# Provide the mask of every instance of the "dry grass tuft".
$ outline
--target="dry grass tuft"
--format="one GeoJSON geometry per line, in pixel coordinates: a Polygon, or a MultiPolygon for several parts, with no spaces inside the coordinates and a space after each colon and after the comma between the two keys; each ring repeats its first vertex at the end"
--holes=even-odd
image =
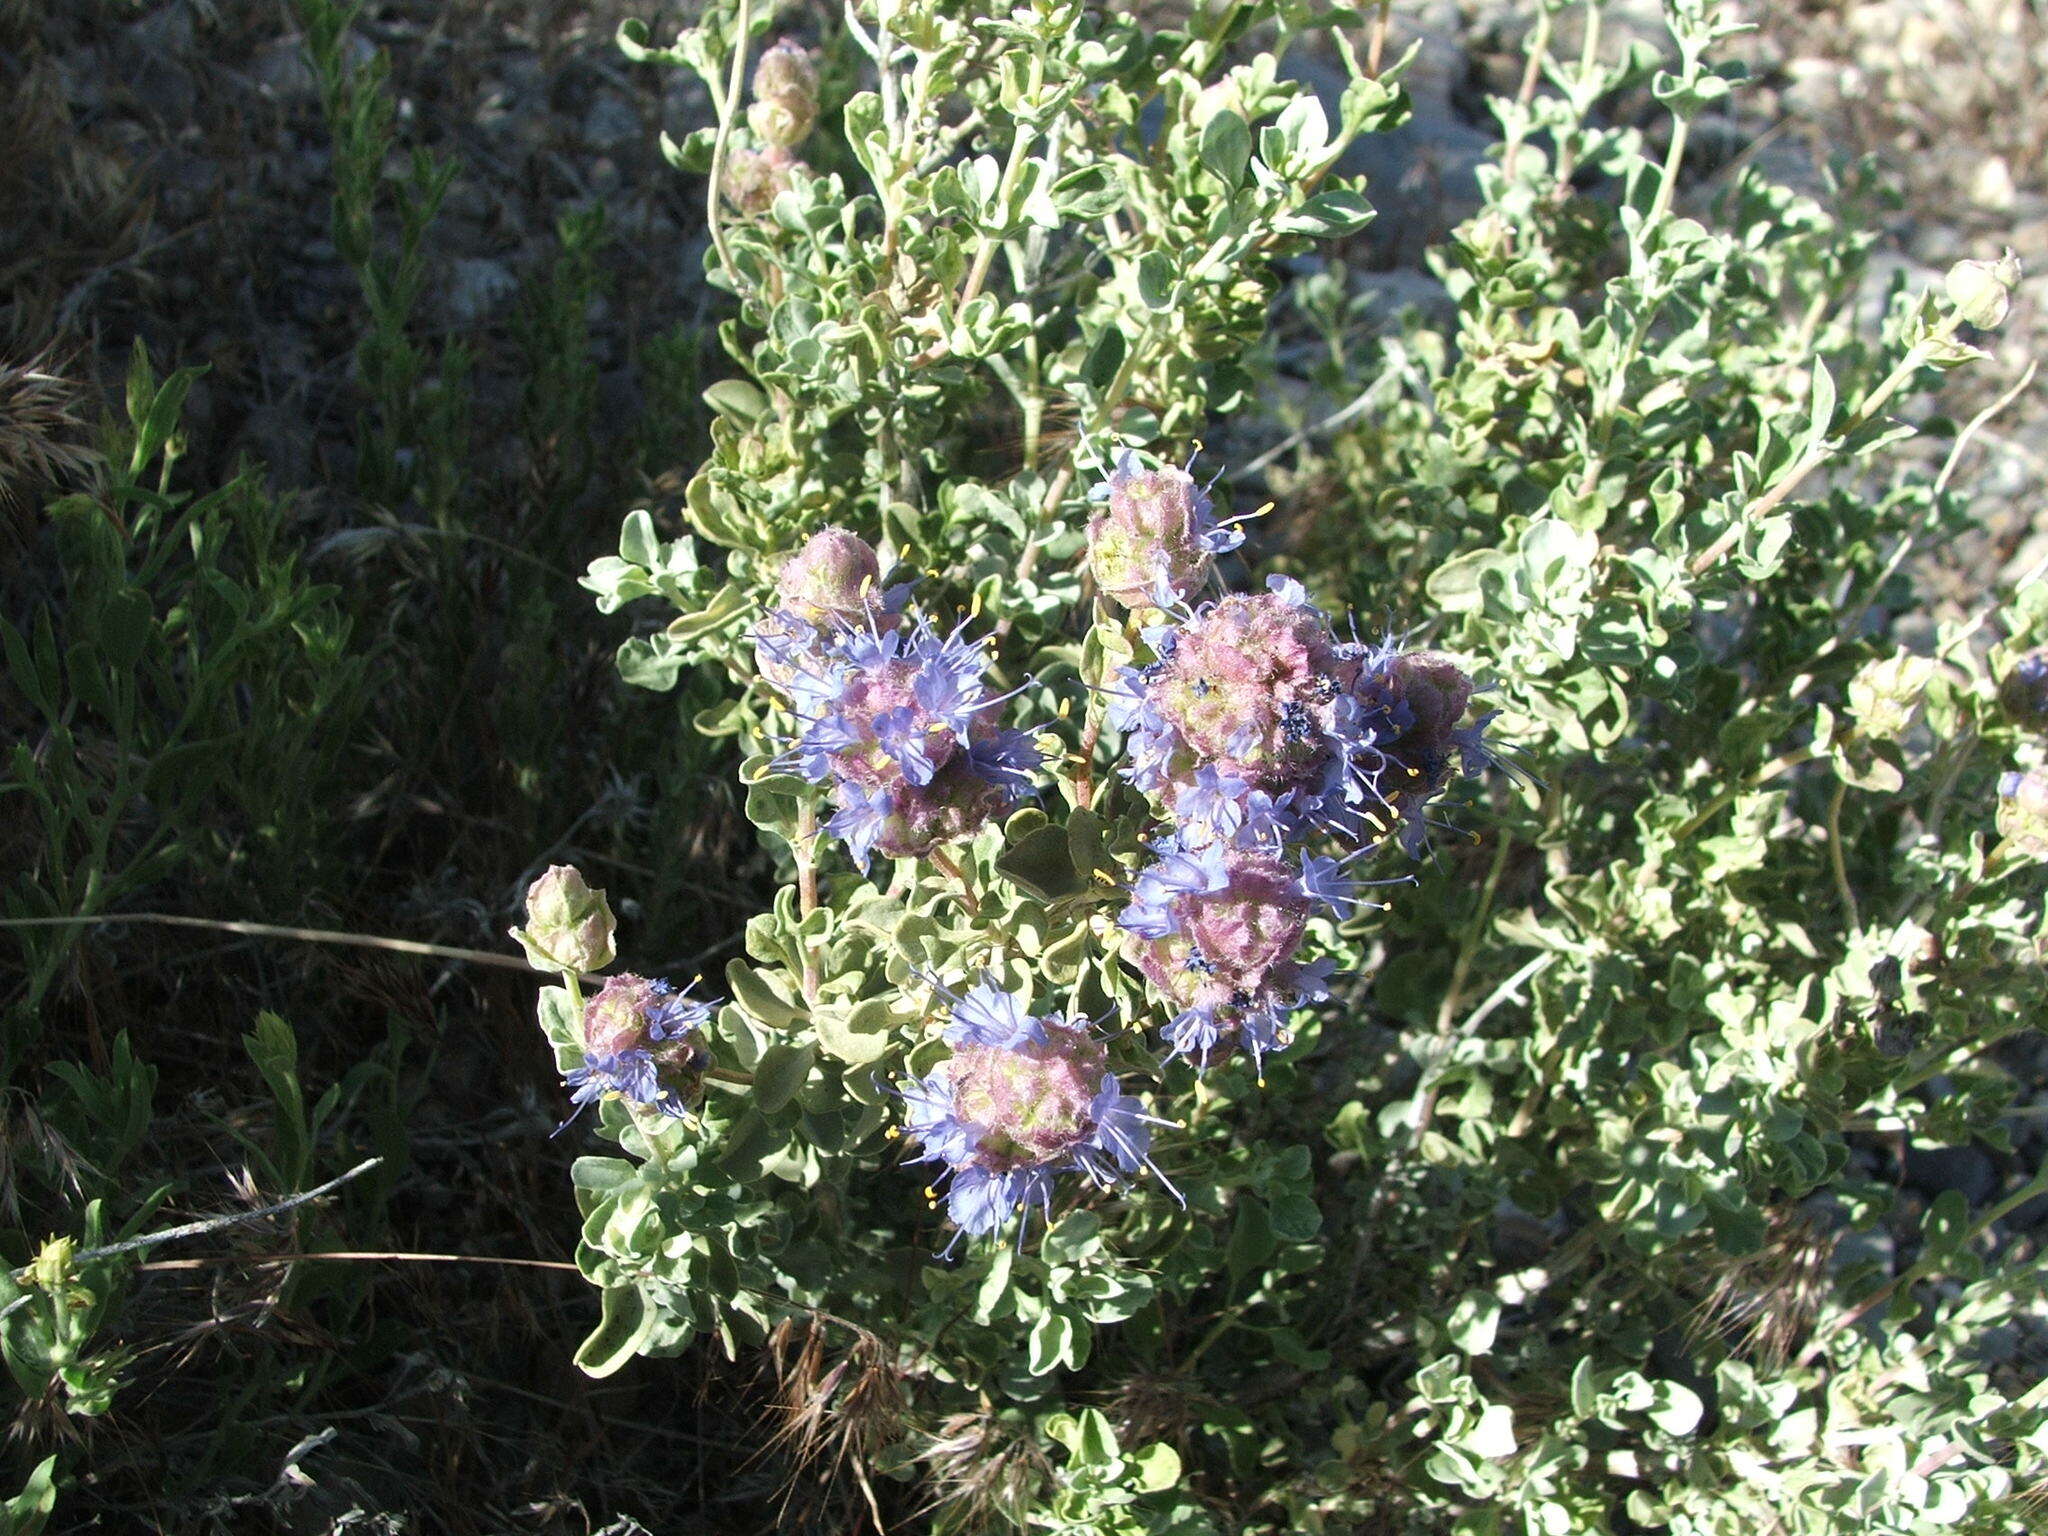
{"type": "Polygon", "coordinates": [[[1105,1408],[1123,1438],[1133,1444],[1168,1443],[1186,1459],[1192,1434],[1219,1405],[1213,1397],[1203,1391],[1194,1376],[1180,1373],[1140,1373],[1127,1380],[1105,1408]]]}
{"type": "Polygon", "coordinates": [[[81,392],[47,352],[19,366],[0,361],[0,510],[19,511],[53,490],[73,488],[90,480],[98,464],[86,441],[87,429],[80,412],[81,392]]]}
{"type": "Polygon", "coordinates": [[[1830,1288],[1829,1264],[1838,1240],[1801,1211],[1778,1211],[1773,1217],[1764,1245],[1754,1253],[1728,1262],[1719,1270],[1713,1289],[1695,1309],[1687,1329],[1693,1341],[1720,1334],[1739,1355],[1756,1358],[1772,1370],[1781,1370],[1810,1331],[1830,1288]]]}
{"type": "Polygon", "coordinates": [[[919,1514],[930,1514],[934,1532],[983,1532],[1021,1526],[1033,1491],[1052,1471],[1050,1464],[1032,1437],[988,1414],[957,1414],[946,1418],[920,1457],[929,1467],[930,1498],[919,1514]]]}
{"type": "Polygon", "coordinates": [[[870,1477],[875,1456],[902,1435],[905,1406],[901,1376],[892,1351],[878,1335],[850,1323],[855,1342],[829,1365],[825,1321],[815,1317],[783,1320],[770,1335],[765,1359],[771,1378],[770,1417],[775,1421],[763,1453],[782,1452],[792,1463],[781,1493],[786,1515],[799,1505],[807,1515],[819,1515],[837,1483],[849,1479],[858,1489],[877,1533],[888,1528],[870,1477]]]}

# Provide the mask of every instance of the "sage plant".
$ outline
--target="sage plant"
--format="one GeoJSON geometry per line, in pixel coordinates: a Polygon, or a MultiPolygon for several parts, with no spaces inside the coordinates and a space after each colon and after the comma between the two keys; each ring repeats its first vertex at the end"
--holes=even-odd
{"type": "Polygon", "coordinates": [[[925,1509],[941,1528],[1127,1532],[1426,1530],[1910,1532],[1973,1515],[1989,1531],[2042,1463],[2042,1401],[1970,1363],[1969,1328],[2040,1297],[2038,1281],[1965,1258],[1995,1215],[1937,1201],[1897,1272],[1829,1269],[1825,1253],[1892,1206],[1850,1163],[1882,1128],[1990,1136],[2000,1110],[1980,1041],[2038,1014],[2040,761],[2030,649],[2048,637],[2040,583],[1979,617],[2003,649],[1877,647],[1914,544],[1965,519],[1947,480],[1896,467],[1888,491],[1839,472],[1909,430],[1892,425],[2003,316],[2018,270],[1991,257],[1855,328],[1867,240],[1743,166],[1716,209],[1688,203],[1691,132],[1734,87],[1719,5],[1671,0],[1669,49],[1603,44],[1600,6],[1533,0],[1527,89],[1495,106],[1507,139],[1481,178],[1486,205],[1433,257],[1453,319],[1378,324],[1337,255],[1373,212],[1344,154],[1408,110],[1383,6],[1196,5],[1183,27],[1065,0],[992,11],[935,0],[855,0],[827,36],[773,37],[749,0],[713,0],[678,38],[620,29],[630,59],[695,70],[717,116],[668,146],[703,193],[734,375],[706,392],[717,418],[676,527],[636,511],[584,581],[606,613],[657,597],[667,612],[620,647],[625,680],[665,691],[689,668],[732,681],[687,727],[729,740],[779,879],[708,1019],[615,976],[594,1034],[560,950],[527,946],[566,979],[541,1006],[560,1063],[621,1155],[579,1159],[580,1264],[604,1302],[578,1363],[597,1374],[704,1339],[737,1356],[789,1321],[841,1330],[890,1381],[890,1423],[845,1420],[850,1510],[925,1509]],[[1380,403],[1289,426],[1268,416],[1272,325],[1333,360],[1314,377],[1380,403]],[[1247,526],[1231,477],[1196,479],[1194,444],[1266,434],[1270,512],[1247,526]],[[1311,46],[1343,70],[1328,104],[1280,65],[1311,46]],[[1605,115],[1622,98],[1657,103],[1659,137],[1605,115]],[[1737,1320],[1761,1310],[1787,1346],[1744,1344],[1737,1320]],[[1576,57],[1552,52],[1569,9],[1576,57]]]}

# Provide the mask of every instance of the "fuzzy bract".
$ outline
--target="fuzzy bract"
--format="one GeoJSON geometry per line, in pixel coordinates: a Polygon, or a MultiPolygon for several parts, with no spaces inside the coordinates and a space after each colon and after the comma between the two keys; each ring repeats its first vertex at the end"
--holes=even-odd
{"type": "Polygon", "coordinates": [[[1297,1007],[1328,995],[1329,962],[1304,962],[1298,957],[1309,919],[1320,910],[1343,916],[1354,904],[1356,885],[1333,859],[1300,852],[1295,860],[1266,849],[1209,844],[1193,851],[1169,847],[1134,880],[1132,899],[1118,919],[1137,967],[1176,1010],[1165,1029],[1170,1053],[1207,1065],[1238,1048],[1257,1061],[1288,1042],[1285,1018],[1297,1007]]]}
{"type": "Polygon", "coordinates": [[[1237,548],[1244,540],[1243,530],[1215,522],[1212,499],[1184,468],[1144,469],[1131,449],[1120,452],[1109,477],[1093,494],[1101,505],[1087,529],[1090,570],[1101,592],[1128,608],[1172,608],[1189,600],[1208,580],[1215,556],[1237,548]]]}
{"type": "Polygon", "coordinates": [[[764,679],[801,708],[830,673],[823,654],[835,636],[846,631],[887,632],[898,627],[913,586],[909,582],[883,587],[880,557],[871,545],[846,529],[828,526],[815,534],[784,563],[777,579],[777,607],[765,614],[754,631],[756,669],[764,679]]]}
{"type": "Polygon", "coordinates": [[[945,1037],[953,1055],[903,1089],[906,1131],[921,1144],[921,1161],[943,1163],[949,1176],[945,1197],[949,1217],[965,1235],[986,1236],[1036,1208],[1048,1216],[1058,1174],[1078,1171],[1099,1187],[1110,1188],[1149,1164],[1152,1119],[1109,1071],[1106,1045],[1084,1026],[1029,1013],[1024,1003],[988,978],[953,1002],[945,1037]]]}
{"type": "Polygon", "coordinates": [[[997,725],[994,715],[1008,696],[991,693],[985,684],[986,652],[955,633],[943,636],[920,618],[901,630],[848,630],[831,637],[791,691],[803,730],[778,761],[811,782],[831,786],[838,809],[826,829],[842,840],[863,869],[875,851],[892,858],[921,856],[972,833],[1027,792],[1041,756],[1026,732],[997,725]]]}
{"type": "Polygon", "coordinates": [[[808,136],[817,119],[819,74],[811,52],[787,37],[768,48],[757,63],[753,79],[754,99],[747,108],[748,126],[770,147],[792,150],[808,136]]]}
{"type": "Polygon", "coordinates": [[[2009,771],[1999,779],[1996,825],[2010,851],[2032,859],[2048,859],[2048,769],[2035,768],[2024,772],[2009,771]]]}
{"type": "Polygon", "coordinates": [[[692,998],[665,981],[624,973],[607,979],[602,988],[587,1001],[580,1021],[584,1061],[564,1074],[574,1102],[579,1105],[615,1096],[677,1118],[687,1113],[709,1059],[701,1033],[716,1004],[692,998]]]}
{"type": "Polygon", "coordinates": [[[1412,854],[1426,844],[1425,805],[1447,786],[1456,767],[1470,774],[1493,760],[1483,741],[1488,717],[1463,723],[1474,689],[1468,676],[1446,655],[1338,639],[1297,582],[1275,576],[1264,594],[1229,596],[1145,632],[1156,658],[1146,666],[1122,668],[1112,699],[1111,723],[1128,733],[1127,777],[1163,803],[1183,848],[1215,842],[1270,844],[1327,830],[1358,846],[1374,846],[1395,831],[1412,854]]]}

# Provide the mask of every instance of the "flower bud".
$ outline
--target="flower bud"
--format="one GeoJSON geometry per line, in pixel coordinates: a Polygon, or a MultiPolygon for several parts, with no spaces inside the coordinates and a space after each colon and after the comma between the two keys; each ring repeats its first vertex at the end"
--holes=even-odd
{"type": "Polygon", "coordinates": [[[1140,469],[1133,453],[1121,453],[1109,479],[1095,494],[1106,503],[1087,526],[1090,572],[1103,593],[1128,608],[1169,607],[1185,601],[1207,582],[1214,556],[1242,543],[1242,530],[1219,527],[1212,518],[1212,500],[1185,470],[1170,466],[1151,470],[1140,469]]]}
{"type": "Polygon", "coordinates": [[[2005,839],[2004,849],[2035,859],[2048,858],[2048,771],[2037,768],[2024,772],[2008,772],[1999,780],[1996,827],[2005,839]]]}
{"type": "Polygon", "coordinates": [[[2004,710],[2015,723],[2033,730],[2048,729],[2048,647],[2027,653],[2017,661],[1999,685],[1999,700],[2004,710]]]}
{"type": "Polygon", "coordinates": [[[785,38],[767,50],[757,64],[753,82],[754,98],[748,109],[748,124],[756,135],[771,148],[792,150],[808,136],[816,120],[818,100],[818,74],[810,52],[785,38]]]}
{"type": "Polygon", "coordinates": [[[875,550],[852,532],[835,526],[819,530],[783,567],[777,584],[782,607],[810,624],[821,626],[863,626],[880,600],[880,562],[875,550]]]}
{"type": "Polygon", "coordinates": [[[55,1292],[66,1287],[73,1280],[75,1244],[72,1238],[60,1235],[51,1237],[43,1246],[32,1263],[29,1284],[44,1291],[55,1292]]]}
{"type": "Polygon", "coordinates": [[[712,1004],[689,998],[666,982],[624,973],[610,978],[586,1004],[581,1021],[584,1061],[565,1076],[578,1105],[613,1096],[675,1116],[683,1115],[696,1094],[710,1057],[699,1032],[712,1014],[712,1004]]]}
{"type": "Polygon", "coordinates": [[[1998,261],[1966,260],[1956,263],[1946,275],[1944,285],[1947,297],[1965,322],[1980,329],[1992,329],[2000,325],[2008,313],[2012,291],[2022,277],[2022,266],[2009,249],[1998,261]]]}
{"type": "Polygon", "coordinates": [[[538,970],[585,974],[600,970],[614,958],[614,919],[602,890],[592,890],[573,866],[552,866],[530,886],[526,897],[527,927],[510,931],[525,950],[529,964],[538,970]]]}
{"type": "Polygon", "coordinates": [[[791,185],[791,172],[801,164],[788,150],[779,147],[757,150],[737,145],[731,150],[726,164],[722,189],[726,198],[736,209],[749,214],[765,214],[772,206],[777,196],[791,185]]]}
{"type": "Polygon", "coordinates": [[[1902,651],[1891,657],[1866,663],[1851,680],[1847,689],[1847,705],[1861,733],[1871,740],[1897,741],[1903,737],[1918,717],[1928,687],[1937,671],[1934,661],[1902,651]]]}

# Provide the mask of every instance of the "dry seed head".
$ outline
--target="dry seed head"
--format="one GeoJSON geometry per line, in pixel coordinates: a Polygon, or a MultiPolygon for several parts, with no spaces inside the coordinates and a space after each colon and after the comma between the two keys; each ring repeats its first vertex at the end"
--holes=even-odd
{"type": "Polygon", "coordinates": [[[62,374],[47,353],[18,366],[0,362],[0,507],[18,507],[53,489],[83,484],[90,479],[98,461],[85,444],[86,428],[79,414],[79,389],[62,374]]]}

